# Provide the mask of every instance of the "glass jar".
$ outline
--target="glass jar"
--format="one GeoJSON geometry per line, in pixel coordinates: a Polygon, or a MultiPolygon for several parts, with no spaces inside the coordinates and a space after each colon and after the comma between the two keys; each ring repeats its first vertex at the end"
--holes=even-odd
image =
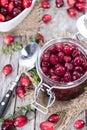
{"type": "Polygon", "coordinates": [[[42,56],[45,50],[46,50],[51,46],[57,43],[57,44],[61,42],[68,44],[71,44],[77,46],[77,47],[87,59],[87,54],[86,50],[82,45],[82,43],[76,40],[69,38],[61,38],[57,39],[54,39],[48,42],[42,47],[38,56],[38,57],[36,65],[37,72],[41,80],[40,84],[38,86],[35,91],[35,95],[34,97],[36,101],[38,96],[40,89],[42,92],[43,88],[49,97],[49,99],[47,107],[44,109],[46,109],[52,105],[55,100],[55,99],[65,101],[65,100],[69,100],[75,98],[84,92],[84,87],[87,86],[87,72],[84,73],[79,79],[69,82],[60,82],[54,81],[44,74],[42,70],[41,65],[42,56]]]}

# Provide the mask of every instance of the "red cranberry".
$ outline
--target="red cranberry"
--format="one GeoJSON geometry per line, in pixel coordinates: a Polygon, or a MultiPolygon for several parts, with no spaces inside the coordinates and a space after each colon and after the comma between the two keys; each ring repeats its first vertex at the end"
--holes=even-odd
{"type": "Polygon", "coordinates": [[[21,76],[21,78],[19,80],[20,85],[24,87],[28,87],[29,86],[31,82],[29,78],[27,77],[29,76],[21,76]]]}
{"type": "Polygon", "coordinates": [[[45,0],[42,0],[41,3],[41,7],[45,9],[46,9],[50,8],[50,4],[49,1],[45,0]]]}
{"type": "Polygon", "coordinates": [[[38,37],[39,41],[44,42],[44,36],[40,33],[38,33],[38,37]]]}
{"type": "Polygon", "coordinates": [[[75,67],[75,71],[76,71],[80,73],[84,72],[83,71],[83,68],[79,66],[77,66],[75,67]]]}
{"type": "Polygon", "coordinates": [[[59,52],[58,55],[58,60],[59,62],[63,62],[64,54],[63,52],[59,52]]]}
{"type": "Polygon", "coordinates": [[[52,16],[49,14],[44,14],[42,18],[42,20],[44,23],[48,23],[52,20],[52,16]]]}
{"type": "Polygon", "coordinates": [[[71,7],[67,9],[67,12],[70,17],[76,17],[78,15],[78,11],[77,11],[76,7],[71,7]]]}
{"type": "Polygon", "coordinates": [[[49,62],[50,54],[49,52],[45,52],[42,56],[42,59],[45,61],[49,62]]]}
{"type": "Polygon", "coordinates": [[[40,125],[40,129],[43,130],[54,130],[54,124],[50,122],[46,121],[45,122],[41,122],[40,125]]]}
{"type": "Polygon", "coordinates": [[[75,5],[79,11],[85,11],[86,9],[86,3],[82,2],[77,2],[75,5]]]}
{"type": "Polygon", "coordinates": [[[4,7],[0,7],[0,13],[5,16],[6,16],[8,12],[7,10],[8,9],[4,7]]]}
{"type": "Polygon", "coordinates": [[[9,1],[7,0],[0,0],[0,3],[2,7],[8,7],[9,1]]]}
{"type": "Polygon", "coordinates": [[[45,61],[43,61],[41,65],[43,67],[49,67],[50,65],[50,63],[45,61]]]}
{"type": "Polygon", "coordinates": [[[57,56],[52,54],[50,57],[50,63],[54,65],[57,64],[58,60],[58,57],[57,56]]]}
{"type": "Polygon", "coordinates": [[[80,78],[81,76],[81,74],[79,72],[75,71],[74,70],[72,77],[73,75],[73,80],[76,80],[80,78]]]}
{"type": "Polygon", "coordinates": [[[48,69],[50,68],[46,67],[41,67],[43,72],[43,73],[48,74],[49,70],[48,69]]]}
{"type": "Polygon", "coordinates": [[[65,55],[63,59],[65,63],[66,62],[70,62],[71,61],[71,57],[66,55],[65,55]]]}
{"type": "Polygon", "coordinates": [[[65,68],[63,66],[59,66],[59,67],[55,69],[55,74],[59,75],[60,76],[65,74],[65,68]]]}
{"type": "Polygon", "coordinates": [[[21,13],[21,9],[17,7],[16,6],[13,10],[13,16],[15,17],[19,14],[21,13]]]}
{"type": "Polygon", "coordinates": [[[64,5],[64,1],[62,0],[55,0],[56,6],[57,7],[59,8],[63,6],[64,5]]]}
{"type": "Polygon", "coordinates": [[[66,72],[64,76],[64,78],[65,82],[69,82],[72,81],[72,77],[70,73],[71,72],[66,72]]]}
{"type": "Polygon", "coordinates": [[[55,75],[52,75],[50,78],[55,81],[59,82],[60,81],[60,77],[55,75]]]}
{"type": "Polygon", "coordinates": [[[67,0],[68,5],[70,6],[74,6],[77,1],[78,0],[67,0]]]}
{"type": "Polygon", "coordinates": [[[85,4],[86,0],[78,0],[78,2],[84,2],[85,4]]]}
{"type": "Polygon", "coordinates": [[[4,43],[7,45],[13,44],[14,40],[14,37],[11,35],[5,35],[4,38],[4,43]]]}
{"type": "Polygon", "coordinates": [[[57,51],[57,46],[55,45],[53,45],[50,47],[49,48],[50,53],[56,53],[57,51]]]}
{"type": "Polygon", "coordinates": [[[84,69],[86,72],[87,70],[87,61],[86,61],[85,62],[84,61],[82,65],[84,69]]]}
{"type": "Polygon", "coordinates": [[[13,121],[8,119],[5,119],[4,122],[1,127],[2,129],[3,130],[12,130],[13,128],[13,121]]]}
{"type": "Polygon", "coordinates": [[[24,8],[29,8],[32,4],[32,0],[23,0],[22,3],[24,8]]]}
{"type": "Polygon", "coordinates": [[[8,21],[12,19],[13,18],[12,14],[8,14],[5,18],[5,21],[8,21]]]}
{"type": "Polygon", "coordinates": [[[65,45],[64,49],[63,50],[65,54],[70,55],[72,52],[72,47],[68,45],[65,45]]]}
{"type": "Polygon", "coordinates": [[[14,0],[14,3],[16,7],[20,7],[19,6],[21,7],[22,5],[22,1],[20,0],[14,0]]]}
{"type": "Polygon", "coordinates": [[[49,73],[51,76],[55,74],[54,69],[52,67],[49,71],[49,73]]]}
{"type": "Polygon", "coordinates": [[[65,66],[66,70],[71,72],[71,70],[72,72],[74,67],[73,64],[69,63],[65,63],[65,66]]]}
{"type": "Polygon", "coordinates": [[[12,2],[10,2],[7,8],[8,12],[11,13],[12,13],[12,12],[14,8],[14,3],[12,2]]]}
{"type": "Polygon", "coordinates": [[[4,15],[0,14],[0,22],[4,22],[5,20],[5,19],[4,15]]]}
{"type": "Polygon", "coordinates": [[[4,66],[2,70],[5,75],[8,75],[12,73],[12,65],[10,64],[8,64],[4,66]]]}
{"type": "Polygon", "coordinates": [[[14,120],[14,124],[16,127],[20,127],[24,126],[27,122],[27,117],[23,115],[19,115],[21,116],[17,116],[14,120]]]}
{"type": "Polygon", "coordinates": [[[83,57],[82,59],[81,56],[76,56],[78,57],[75,57],[74,61],[74,65],[78,66],[82,65],[83,61],[83,57]]]}
{"type": "Polygon", "coordinates": [[[23,98],[24,97],[26,92],[24,88],[25,87],[19,86],[18,86],[16,90],[16,92],[18,96],[18,97],[23,98]]]}
{"type": "Polygon", "coordinates": [[[84,128],[85,122],[83,120],[79,119],[75,121],[74,125],[76,129],[80,129],[84,128]]]}
{"type": "Polygon", "coordinates": [[[60,119],[60,116],[57,114],[51,114],[53,115],[49,116],[48,121],[53,123],[57,123],[60,119]]]}
{"type": "Polygon", "coordinates": [[[63,51],[64,45],[64,43],[58,43],[57,48],[58,52],[63,51]]]}
{"type": "Polygon", "coordinates": [[[74,57],[82,55],[81,50],[80,52],[77,48],[73,50],[72,55],[74,57]]]}

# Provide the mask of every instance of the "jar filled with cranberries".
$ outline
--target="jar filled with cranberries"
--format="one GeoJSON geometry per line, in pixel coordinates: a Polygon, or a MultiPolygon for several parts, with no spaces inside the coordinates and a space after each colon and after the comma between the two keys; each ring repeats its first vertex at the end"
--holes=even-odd
{"type": "Polygon", "coordinates": [[[68,38],[60,38],[58,39],[54,39],[45,44],[41,49],[37,60],[37,64],[36,66],[39,77],[40,75],[41,82],[39,86],[40,89],[40,87],[47,91],[47,94],[49,90],[50,91],[54,94],[57,100],[69,100],[75,98],[84,92],[84,87],[87,86],[87,54],[86,50],[80,42],[74,39],[68,38]],[[47,86],[49,87],[46,87],[47,86]]]}

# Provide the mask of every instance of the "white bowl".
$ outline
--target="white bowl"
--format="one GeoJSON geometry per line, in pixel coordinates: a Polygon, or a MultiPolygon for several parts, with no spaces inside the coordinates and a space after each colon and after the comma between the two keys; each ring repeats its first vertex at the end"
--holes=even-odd
{"type": "Polygon", "coordinates": [[[37,0],[33,0],[32,3],[31,7],[23,10],[19,15],[12,19],[8,21],[4,22],[0,22],[0,32],[7,32],[11,30],[16,27],[19,23],[21,23],[24,19],[29,13],[32,9],[36,1],[37,0]]]}

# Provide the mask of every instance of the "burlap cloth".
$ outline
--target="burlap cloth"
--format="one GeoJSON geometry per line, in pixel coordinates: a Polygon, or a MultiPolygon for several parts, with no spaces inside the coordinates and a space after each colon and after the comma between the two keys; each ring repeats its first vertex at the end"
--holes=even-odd
{"type": "MultiPolygon", "coordinates": [[[[46,31],[41,30],[42,27],[46,27],[44,28],[46,29],[47,26],[48,25],[44,25],[41,19],[42,19],[43,10],[42,9],[40,6],[39,0],[37,0],[33,9],[29,15],[27,16],[25,20],[14,29],[9,32],[5,33],[0,33],[0,35],[11,34],[15,36],[21,36],[26,35],[28,39],[31,35],[33,35],[39,31],[43,32],[43,33],[45,36],[46,40],[49,40],[50,39],[49,36],[50,35],[49,32],[50,34],[51,32],[52,34],[53,28],[50,27],[52,26],[50,24],[49,27],[49,28],[48,28],[47,28],[49,31],[48,35],[47,36],[46,31]],[[48,29],[50,28],[52,30],[48,29]]],[[[67,126],[70,122],[72,118],[76,116],[81,112],[86,109],[87,109],[87,92],[84,93],[75,99],[70,101],[64,101],[66,102],[60,101],[55,101],[54,105],[49,109],[49,112],[47,116],[51,115],[50,114],[59,112],[63,113],[65,112],[64,116],[61,123],[57,128],[57,130],[67,130],[67,126]]],[[[62,35],[61,33],[53,33],[54,34],[51,38],[62,37],[73,37],[73,34],[76,32],[72,31],[71,33],[67,33],[65,32],[69,30],[69,28],[67,28],[66,31],[61,29],[61,31],[63,31],[62,35]]],[[[43,98],[42,101],[43,102],[44,102],[43,98]]],[[[74,22],[73,19],[72,21],[74,22]]],[[[62,24],[61,27],[62,29],[62,24]]],[[[74,28],[73,26],[72,28],[74,28]]]]}

